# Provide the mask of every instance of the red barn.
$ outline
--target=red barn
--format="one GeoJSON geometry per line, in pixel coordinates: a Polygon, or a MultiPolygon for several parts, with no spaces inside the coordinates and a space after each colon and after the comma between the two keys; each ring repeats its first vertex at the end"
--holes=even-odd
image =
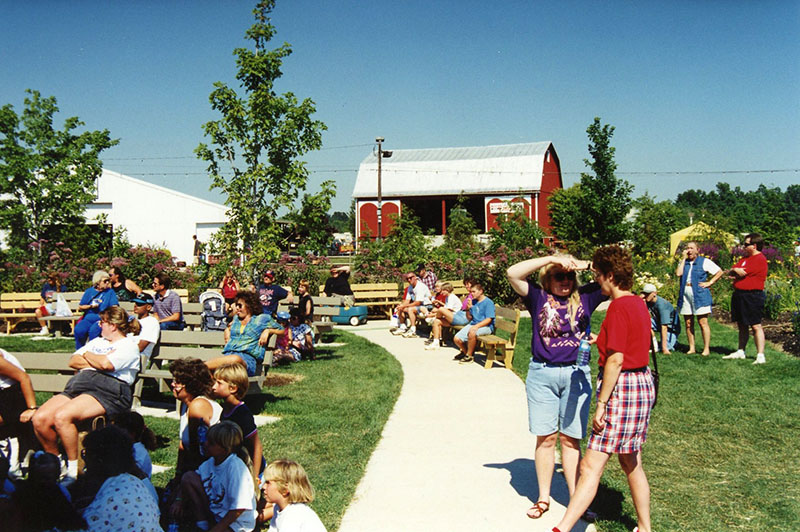
{"type": "MultiPolygon", "coordinates": [[[[510,202],[521,202],[527,216],[549,233],[550,216],[547,207],[550,194],[563,185],[559,160],[551,141],[535,143],[476,147],[384,151],[381,161],[382,232],[385,237],[391,228],[393,215],[402,215],[403,208],[407,206],[420,218],[423,230],[434,229],[435,234],[445,235],[447,227],[448,214],[461,194],[466,198],[466,207],[480,229],[486,232],[496,225],[497,216],[511,209],[510,202]]],[[[376,151],[364,159],[360,166],[353,194],[356,204],[356,238],[368,234],[374,236],[378,233],[377,215],[378,205],[378,160],[376,151]]]]}

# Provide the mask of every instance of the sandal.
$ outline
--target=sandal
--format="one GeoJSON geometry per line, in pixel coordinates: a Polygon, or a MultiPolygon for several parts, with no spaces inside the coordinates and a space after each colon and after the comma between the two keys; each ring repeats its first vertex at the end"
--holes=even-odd
{"type": "Polygon", "coordinates": [[[527,516],[532,519],[537,519],[542,517],[549,509],[550,503],[546,501],[537,501],[527,512],[527,516]]]}

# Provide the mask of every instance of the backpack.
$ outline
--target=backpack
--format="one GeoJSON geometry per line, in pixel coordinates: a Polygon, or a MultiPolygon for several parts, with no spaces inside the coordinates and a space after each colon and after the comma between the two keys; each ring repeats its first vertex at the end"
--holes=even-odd
{"type": "Polygon", "coordinates": [[[219,293],[212,291],[206,291],[199,296],[199,301],[202,306],[201,319],[201,331],[224,331],[227,326],[225,311],[225,304],[224,297],[219,293]]]}

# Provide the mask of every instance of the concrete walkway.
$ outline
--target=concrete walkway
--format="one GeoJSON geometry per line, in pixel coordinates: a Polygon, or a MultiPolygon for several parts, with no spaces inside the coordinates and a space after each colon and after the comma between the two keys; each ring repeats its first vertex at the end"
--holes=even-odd
{"type": "MultiPolygon", "coordinates": [[[[424,351],[422,338],[407,339],[390,335],[387,320],[347,329],[387,349],[402,365],[404,380],[400,396],[384,429],[383,434],[339,528],[342,532],[388,531],[549,531],[560,519],[568,500],[566,486],[561,474],[554,475],[551,510],[538,520],[527,519],[526,511],[537,499],[537,485],[533,459],[535,439],[527,430],[527,406],[524,383],[511,371],[496,365],[491,371],[476,363],[465,365],[451,360],[457,352],[452,348],[424,351]]],[[[580,523],[572,530],[593,532],[594,526],[580,523]]],[[[516,356],[526,356],[526,349],[522,346],[516,356]]]]}

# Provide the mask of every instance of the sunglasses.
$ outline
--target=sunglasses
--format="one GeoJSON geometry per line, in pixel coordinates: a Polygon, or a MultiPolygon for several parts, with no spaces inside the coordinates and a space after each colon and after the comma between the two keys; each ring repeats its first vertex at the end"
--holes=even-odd
{"type": "Polygon", "coordinates": [[[576,281],[576,272],[558,272],[553,275],[554,280],[558,282],[562,282],[567,280],[576,281]]]}

